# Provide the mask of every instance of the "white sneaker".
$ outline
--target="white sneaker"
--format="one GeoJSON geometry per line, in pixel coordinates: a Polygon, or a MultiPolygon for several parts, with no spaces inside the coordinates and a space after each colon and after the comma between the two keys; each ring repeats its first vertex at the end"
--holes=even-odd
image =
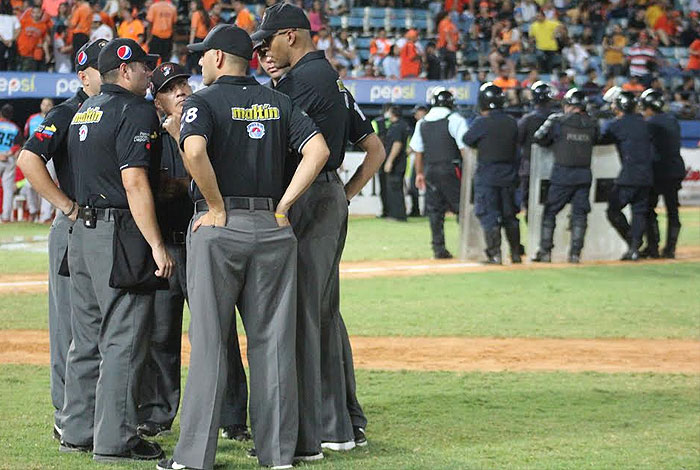
{"type": "Polygon", "coordinates": [[[291,465],[280,465],[278,466],[274,466],[270,467],[274,470],[277,469],[290,469],[294,467],[291,465]]]}
{"type": "Polygon", "coordinates": [[[354,439],[350,441],[342,442],[322,442],[321,446],[323,449],[327,449],[335,451],[348,451],[354,449],[356,446],[354,439]]]}
{"type": "Polygon", "coordinates": [[[324,456],[322,452],[320,452],[316,454],[304,455],[295,455],[293,459],[295,463],[296,462],[309,462],[321,460],[325,457],[324,456]]]}

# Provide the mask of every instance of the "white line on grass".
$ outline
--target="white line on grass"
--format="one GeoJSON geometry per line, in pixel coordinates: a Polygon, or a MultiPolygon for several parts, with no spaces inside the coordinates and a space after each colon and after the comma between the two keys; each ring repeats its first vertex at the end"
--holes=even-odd
{"type": "Polygon", "coordinates": [[[442,264],[420,265],[391,266],[385,267],[346,268],[340,268],[340,274],[376,273],[377,272],[405,271],[424,270],[431,270],[467,268],[483,266],[479,263],[456,263],[454,264],[442,264]]]}

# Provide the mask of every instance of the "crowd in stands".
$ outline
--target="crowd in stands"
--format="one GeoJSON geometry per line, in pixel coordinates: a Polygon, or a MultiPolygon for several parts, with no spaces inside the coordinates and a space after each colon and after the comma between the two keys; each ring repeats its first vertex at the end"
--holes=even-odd
{"type": "MultiPolygon", "coordinates": [[[[595,102],[607,88],[617,84],[636,92],[652,86],[665,90],[678,113],[690,119],[698,114],[698,85],[700,78],[700,0],[412,0],[292,0],[307,11],[317,47],[323,50],[343,78],[366,78],[493,81],[507,91],[512,106],[527,100],[527,86],[541,77],[554,83],[562,96],[572,86],[585,87],[595,102]]],[[[258,4],[231,0],[0,0],[0,70],[70,72],[74,52],[84,43],[98,38],[130,37],[166,60],[185,63],[192,72],[199,72],[198,55],[187,55],[184,44],[203,40],[209,30],[220,22],[234,23],[252,33],[266,8],[277,0],[258,0],[258,4]]],[[[254,58],[251,67],[262,74],[254,58]]]]}

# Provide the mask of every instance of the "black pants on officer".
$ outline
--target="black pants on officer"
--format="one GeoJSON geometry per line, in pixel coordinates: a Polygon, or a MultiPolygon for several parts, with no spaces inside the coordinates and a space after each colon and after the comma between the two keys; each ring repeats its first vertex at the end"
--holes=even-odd
{"type": "Polygon", "coordinates": [[[571,239],[570,256],[579,256],[583,247],[587,222],[587,215],[591,209],[589,200],[590,184],[572,185],[564,185],[552,183],[549,188],[543,214],[542,231],[540,242],[540,249],[545,252],[550,253],[553,247],[553,237],[556,224],[556,216],[567,204],[571,203],[571,217],[570,221],[571,231],[571,239]]]}
{"type": "Polygon", "coordinates": [[[436,256],[446,251],[444,231],[444,222],[445,214],[448,210],[455,214],[459,214],[461,183],[457,177],[454,166],[451,164],[441,166],[430,166],[426,165],[425,174],[426,183],[425,204],[425,212],[429,219],[432,238],[432,246],[433,252],[436,256]]]}
{"type": "Polygon", "coordinates": [[[409,181],[408,189],[407,193],[411,200],[411,210],[408,216],[414,217],[418,217],[422,214],[420,213],[419,200],[419,191],[415,183],[416,179],[416,173],[415,166],[411,168],[411,173],[409,181]]]}
{"type": "Polygon", "coordinates": [[[506,237],[509,243],[512,258],[514,262],[519,262],[521,253],[520,238],[520,229],[517,217],[518,210],[515,197],[515,185],[507,186],[496,186],[480,184],[475,184],[474,191],[474,206],[475,214],[479,220],[483,230],[487,246],[486,253],[489,260],[500,262],[501,256],[501,227],[505,230],[506,237]]]}
{"type": "Polygon", "coordinates": [[[393,170],[389,173],[385,173],[385,188],[386,196],[383,198],[386,205],[386,216],[398,220],[406,220],[406,210],[404,190],[404,177],[403,172],[398,172],[393,170]]]}
{"type": "Polygon", "coordinates": [[[659,256],[658,246],[660,241],[660,234],[656,211],[656,207],[661,196],[663,197],[667,215],[667,228],[666,245],[663,250],[662,256],[671,258],[675,257],[675,250],[681,227],[678,207],[679,209],[678,191],[681,186],[681,181],[677,180],[670,180],[657,183],[652,187],[649,197],[648,223],[647,228],[647,249],[645,254],[648,256],[659,256]]]}
{"type": "Polygon", "coordinates": [[[525,220],[527,223],[527,214],[529,206],[529,189],[530,179],[529,175],[523,175],[519,177],[520,206],[525,212],[525,220]]]}
{"type": "Polygon", "coordinates": [[[631,252],[637,252],[642,242],[642,238],[647,226],[650,187],[646,186],[638,186],[614,185],[609,195],[607,214],[608,219],[612,225],[627,243],[631,252]],[[621,209],[628,205],[631,205],[632,215],[631,226],[621,209]]]}

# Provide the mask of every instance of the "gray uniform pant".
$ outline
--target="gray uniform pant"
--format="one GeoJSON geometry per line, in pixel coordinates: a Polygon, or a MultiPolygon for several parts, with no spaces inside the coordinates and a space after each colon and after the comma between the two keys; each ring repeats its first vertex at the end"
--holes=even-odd
{"type": "Polygon", "coordinates": [[[2,184],[3,194],[1,220],[4,221],[9,221],[12,216],[12,204],[14,196],[15,187],[16,165],[16,160],[14,156],[5,161],[0,161],[0,173],[2,184]]]}
{"type": "Polygon", "coordinates": [[[63,439],[70,444],[87,445],[94,442],[94,453],[111,455],[124,453],[136,444],[137,402],[140,374],[147,354],[154,294],[136,294],[108,287],[113,257],[113,222],[98,221],[95,229],[85,228],[81,219],[74,224],[69,244],[69,266],[71,275],[72,325],[73,340],[67,357],[65,400],[63,411],[63,439]]]}
{"type": "Polygon", "coordinates": [[[71,309],[70,278],[58,275],[58,271],[68,246],[69,232],[73,222],[67,217],[59,213],[52,224],[48,238],[49,264],[49,294],[48,298],[49,306],[50,363],[51,367],[50,383],[52,403],[55,409],[54,418],[55,424],[62,429],[61,411],[64,405],[66,358],[72,340],[71,323],[71,309]]]}
{"type": "MultiPolygon", "coordinates": [[[[247,424],[248,385],[240,351],[240,347],[234,321],[232,333],[228,342],[228,372],[227,385],[221,415],[220,427],[224,427],[237,425],[244,426],[247,424]]],[[[239,304],[239,311],[242,309],[239,304]]]]}
{"type": "Polygon", "coordinates": [[[187,297],[186,268],[186,252],[184,244],[178,245],[168,244],[167,249],[176,264],[174,274],[169,280],[169,289],[156,291],[154,306],[153,326],[151,330],[149,356],[144,367],[140,386],[139,405],[139,423],[151,422],[170,427],[176,415],[179,406],[181,386],[181,346],[183,311],[185,301],[187,297]]]}
{"type": "MultiPolygon", "coordinates": [[[[213,468],[220,424],[221,411],[228,380],[228,346],[230,335],[235,334],[234,307],[238,304],[247,336],[251,386],[250,414],[255,446],[260,465],[290,465],[293,459],[298,427],[298,406],[296,382],[295,345],[296,317],[296,240],[290,227],[279,228],[272,211],[230,210],[225,227],[202,226],[195,232],[189,232],[187,242],[187,276],[189,303],[192,314],[189,336],[192,347],[188,377],[182,405],[180,437],[173,454],[174,461],[189,467],[208,470],[213,468]]],[[[200,211],[193,220],[203,216],[200,211]]]]}
{"type": "MultiPolygon", "coordinates": [[[[298,279],[297,368],[299,380],[299,402],[300,422],[297,449],[299,453],[319,453],[321,441],[346,442],[354,439],[354,435],[348,409],[347,386],[344,357],[348,354],[351,367],[351,353],[349,340],[340,316],[339,303],[339,265],[347,231],[347,202],[344,190],[339,178],[334,172],[323,172],[294,205],[290,214],[291,221],[298,239],[298,279]]],[[[354,372],[351,383],[354,389],[354,372]]]]}

